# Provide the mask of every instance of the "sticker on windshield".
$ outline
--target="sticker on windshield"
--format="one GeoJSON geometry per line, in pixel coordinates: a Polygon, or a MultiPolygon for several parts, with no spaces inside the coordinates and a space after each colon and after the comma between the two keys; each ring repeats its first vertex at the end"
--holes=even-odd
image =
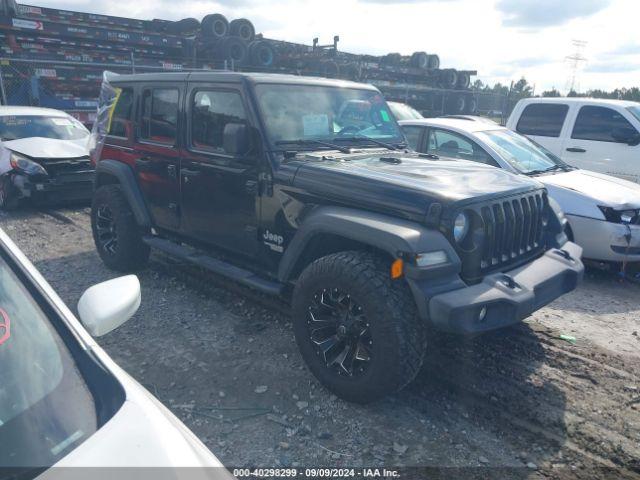
{"type": "Polygon", "coordinates": [[[73,124],[69,119],[63,118],[52,118],[52,122],[56,125],[61,126],[72,126],[73,124]]]}
{"type": "Polygon", "coordinates": [[[329,119],[327,114],[312,114],[308,115],[304,115],[302,118],[303,122],[303,130],[304,136],[323,136],[327,135],[331,133],[330,128],[329,119]]]}
{"type": "Polygon", "coordinates": [[[390,120],[390,118],[388,114],[385,110],[381,110],[380,113],[381,116],[383,121],[385,122],[389,122],[390,120]]]}
{"type": "Polygon", "coordinates": [[[6,342],[9,338],[11,333],[10,328],[10,320],[8,314],[0,307],[0,345],[6,342]]]}

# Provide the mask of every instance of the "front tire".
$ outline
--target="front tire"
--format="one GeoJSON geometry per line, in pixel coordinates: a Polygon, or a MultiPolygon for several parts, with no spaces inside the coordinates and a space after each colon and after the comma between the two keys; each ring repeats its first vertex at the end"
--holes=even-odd
{"type": "Polygon", "coordinates": [[[316,260],[303,271],[296,285],[293,298],[293,327],[296,340],[302,355],[310,370],[324,386],[345,400],[363,404],[372,402],[399,390],[412,381],[421,368],[426,348],[426,339],[424,326],[417,315],[415,304],[406,284],[401,280],[390,279],[388,262],[382,258],[366,252],[351,251],[332,254],[316,260]]]}
{"type": "Polygon", "coordinates": [[[119,185],[105,185],[98,188],[95,193],[92,204],[91,217],[92,230],[95,244],[98,252],[104,263],[111,269],[124,272],[137,270],[142,268],[147,264],[150,252],[149,248],[142,240],[141,232],[128,203],[119,185]]]}

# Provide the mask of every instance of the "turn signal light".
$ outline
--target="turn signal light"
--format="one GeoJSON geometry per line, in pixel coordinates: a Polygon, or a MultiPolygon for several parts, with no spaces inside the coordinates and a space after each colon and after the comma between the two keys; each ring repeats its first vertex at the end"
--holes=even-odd
{"type": "Polygon", "coordinates": [[[404,268],[404,262],[401,258],[397,258],[391,265],[390,274],[392,279],[396,279],[400,278],[403,274],[404,268]]]}

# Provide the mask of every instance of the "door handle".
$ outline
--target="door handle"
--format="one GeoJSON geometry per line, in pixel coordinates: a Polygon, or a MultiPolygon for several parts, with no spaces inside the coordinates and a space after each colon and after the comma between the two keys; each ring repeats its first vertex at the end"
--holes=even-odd
{"type": "Polygon", "coordinates": [[[581,153],[585,153],[586,151],[585,149],[577,147],[570,147],[566,149],[568,152],[581,153]]]}

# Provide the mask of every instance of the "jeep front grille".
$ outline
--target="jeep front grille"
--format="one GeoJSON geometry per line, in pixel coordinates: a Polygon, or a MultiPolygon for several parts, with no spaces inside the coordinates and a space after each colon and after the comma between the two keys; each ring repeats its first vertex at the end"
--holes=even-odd
{"type": "Polygon", "coordinates": [[[505,198],[495,201],[470,207],[481,220],[477,225],[480,240],[474,250],[470,252],[459,252],[463,261],[462,274],[464,279],[471,282],[480,280],[483,275],[498,271],[506,271],[526,262],[542,253],[546,249],[544,244],[546,217],[549,208],[548,203],[547,193],[541,190],[533,193],[505,198]]]}

